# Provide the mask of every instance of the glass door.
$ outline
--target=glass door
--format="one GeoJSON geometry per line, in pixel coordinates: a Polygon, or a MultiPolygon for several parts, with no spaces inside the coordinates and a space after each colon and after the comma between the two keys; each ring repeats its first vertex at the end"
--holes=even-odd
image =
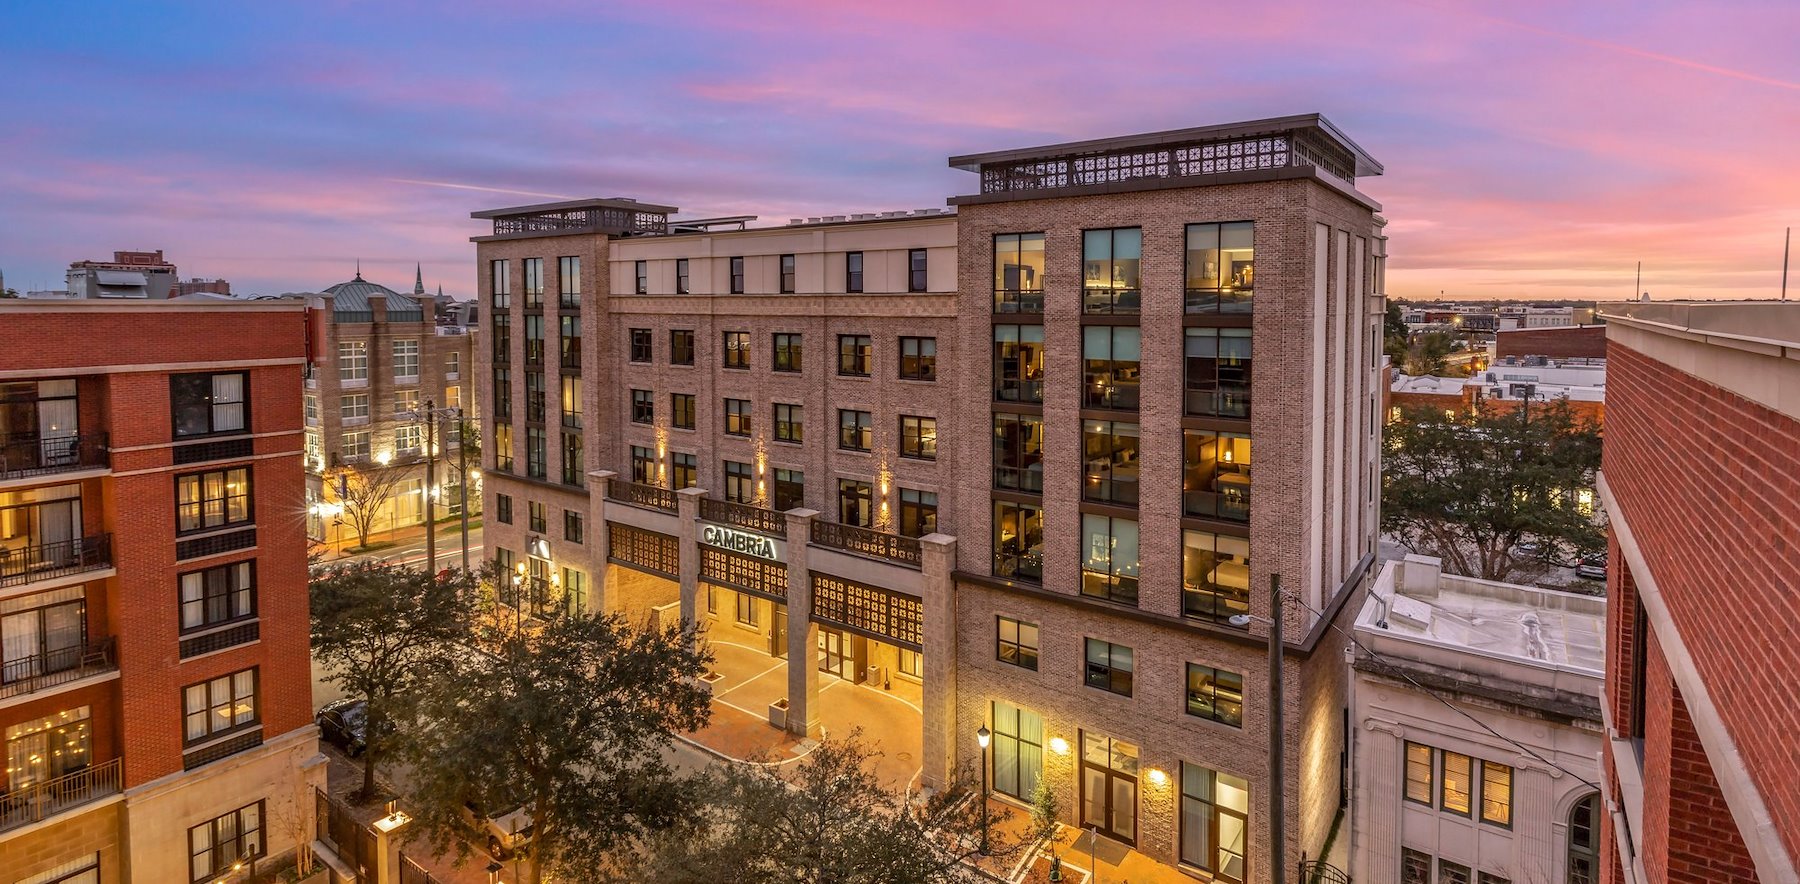
{"type": "Polygon", "coordinates": [[[1082,736],[1082,824],[1096,829],[1102,834],[1130,844],[1135,844],[1138,759],[1138,751],[1134,745],[1102,736],[1084,732],[1082,736]]]}
{"type": "Polygon", "coordinates": [[[821,628],[818,634],[819,670],[847,679],[845,636],[841,631],[821,628]]]}
{"type": "Polygon", "coordinates": [[[771,628],[769,654],[775,658],[784,660],[787,656],[787,609],[785,604],[775,602],[771,628]]]}

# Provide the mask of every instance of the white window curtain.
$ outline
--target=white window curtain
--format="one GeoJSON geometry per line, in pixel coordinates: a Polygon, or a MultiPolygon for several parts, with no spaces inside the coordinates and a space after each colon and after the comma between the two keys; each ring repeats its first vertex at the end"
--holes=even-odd
{"type": "Polygon", "coordinates": [[[244,373],[217,374],[212,377],[213,388],[212,392],[213,432],[246,429],[244,418],[244,373]]]}

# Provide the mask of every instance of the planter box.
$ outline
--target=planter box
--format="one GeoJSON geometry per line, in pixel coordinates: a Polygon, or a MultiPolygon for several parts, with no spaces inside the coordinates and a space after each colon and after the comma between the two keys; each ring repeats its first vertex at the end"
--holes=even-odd
{"type": "Polygon", "coordinates": [[[770,724],[775,728],[785,730],[789,703],[785,698],[771,703],[768,708],[770,724]]]}

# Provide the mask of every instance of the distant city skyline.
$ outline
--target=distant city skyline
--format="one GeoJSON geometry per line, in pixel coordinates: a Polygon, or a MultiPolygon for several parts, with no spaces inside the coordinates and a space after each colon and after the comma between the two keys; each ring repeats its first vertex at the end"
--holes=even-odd
{"type": "Polygon", "coordinates": [[[1123,6],[1096,23],[1091,6],[1055,3],[991,6],[928,2],[889,7],[788,2],[668,7],[649,3],[289,5],[148,8],[134,3],[11,6],[0,15],[9,40],[10,87],[0,94],[0,269],[14,289],[60,288],[67,263],[134,249],[163,249],[185,277],[227,278],[243,294],[318,289],[352,277],[359,257],[365,277],[405,292],[419,263],[429,289],[468,298],[475,281],[471,210],[573,197],[625,196],[682,207],[684,217],[749,213],[775,224],[792,217],[939,206],[970,184],[943,163],[949,154],[1317,110],[1386,164],[1388,174],[1358,182],[1391,220],[1389,294],[1399,298],[1630,298],[1636,261],[1654,298],[1777,297],[1784,229],[1800,218],[1800,183],[1789,154],[1800,133],[1800,60],[1789,51],[1800,8],[1784,3],[1515,3],[1478,10],[1423,0],[1365,4],[1292,3],[1269,7],[1176,2],[1123,6]]]}

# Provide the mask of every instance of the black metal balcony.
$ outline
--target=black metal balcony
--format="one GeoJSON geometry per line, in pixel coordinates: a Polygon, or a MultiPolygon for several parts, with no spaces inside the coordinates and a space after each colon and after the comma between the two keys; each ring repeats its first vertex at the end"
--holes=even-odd
{"type": "Polygon", "coordinates": [[[884,560],[918,570],[922,564],[921,546],[917,538],[883,532],[852,525],[814,520],[811,530],[811,542],[817,545],[884,560]]]}
{"type": "Polygon", "coordinates": [[[120,793],[122,784],[121,759],[116,758],[53,778],[0,794],[0,832],[35,823],[69,809],[120,793]]]}
{"type": "Polygon", "coordinates": [[[609,478],[607,482],[607,498],[631,505],[672,513],[677,512],[677,504],[674,492],[662,487],[631,482],[627,480],[616,478],[609,478]]]}
{"type": "Polygon", "coordinates": [[[0,665],[0,699],[33,693],[90,676],[112,671],[117,668],[113,637],[108,636],[90,641],[84,645],[49,651],[45,653],[6,661],[0,665]]]}
{"type": "Polygon", "coordinates": [[[106,434],[102,432],[79,435],[45,436],[35,433],[0,436],[0,479],[12,479],[107,467],[110,461],[106,434]]]}
{"type": "Polygon", "coordinates": [[[111,567],[111,534],[107,533],[49,544],[14,548],[0,547],[0,586],[15,585],[111,567]]]}
{"type": "Polygon", "coordinates": [[[701,498],[699,506],[699,515],[703,519],[729,525],[747,530],[780,536],[786,536],[786,516],[780,512],[751,505],[709,498],[701,498]]]}

